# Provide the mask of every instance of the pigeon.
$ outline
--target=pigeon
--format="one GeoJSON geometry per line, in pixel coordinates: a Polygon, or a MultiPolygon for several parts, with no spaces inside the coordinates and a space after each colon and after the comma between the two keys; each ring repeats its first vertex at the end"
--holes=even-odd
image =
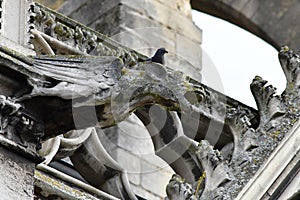
{"type": "Polygon", "coordinates": [[[149,61],[154,62],[162,64],[165,64],[164,58],[164,54],[169,52],[164,48],[159,48],[154,55],[154,56],[146,60],[149,61]]]}

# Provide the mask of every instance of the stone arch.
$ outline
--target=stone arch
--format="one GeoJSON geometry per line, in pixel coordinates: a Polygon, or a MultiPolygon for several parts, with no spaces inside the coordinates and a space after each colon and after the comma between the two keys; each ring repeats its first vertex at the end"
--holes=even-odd
{"type": "Polygon", "coordinates": [[[300,10],[300,4],[295,0],[286,1],[274,0],[261,1],[255,0],[245,0],[241,1],[233,0],[217,0],[213,1],[207,0],[191,0],[191,4],[193,9],[218,17],[241,27],[253,33],[273,46],[278,50],[283,45],[289,45],[291,48],[298,49],[300,45],[300,33],[296,30],[300,30],[300,24],[297,22],[298,14],[297,10],[300,10]]]}

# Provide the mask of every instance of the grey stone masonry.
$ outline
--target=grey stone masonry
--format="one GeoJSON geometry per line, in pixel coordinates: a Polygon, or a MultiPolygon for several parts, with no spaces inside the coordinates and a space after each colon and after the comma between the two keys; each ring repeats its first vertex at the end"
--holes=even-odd
{"type": "Polygon", "coordinates": [[[124,45],[134,49],[146,55],[151,56],[157,48],[164,47],[170,52],[166,56],[166,65],[170,66],[185,73],[195,79],[201,82],[201,36],[202,32],[196,26],[193,22],[191,16],[191,9],[189,0],[170,0],[166,1],[160,0],[91,0],[87,1],[67,1],[58,11],[94,29],[111,37],[124,45]]]}
{"type": "Polygon", "coordinates": [[[154,154],[154,148],[149,134],[141,122],[137,118],[135,115],[131,115],[128,120],[122,122],[115,126],[105,130],[105,137],[100,138],[105,148],[108,152],[126,171],[134,193],[145,198],[152,199],[164,197],[166,196],[165,190],[165,186],[174,172],[173,171],[166,162],[154,154]]]}
{"type": "Polygon", "coordinates": [[[30,161],[19,155],[0,146],[0,199],[3,200],[20,199],[25,200],[29,200],[33,199],[34,195],[34,173],[35,163],[30,161]]]}

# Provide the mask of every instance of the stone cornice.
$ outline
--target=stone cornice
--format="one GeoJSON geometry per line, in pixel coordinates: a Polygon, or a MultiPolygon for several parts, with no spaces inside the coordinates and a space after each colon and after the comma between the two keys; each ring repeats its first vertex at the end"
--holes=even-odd
{"type": "MultiPolygon", "coordinates": [[[[106,36],[100,33],[73,20],[51,10],[41,5],[41,4],[36,3],[31,6],[32,18],[32,22],[34,26],[31,27],[51,37],[55,40],[56,39],[71,47],[72,47],[83,53],[100,56],[114,56],[122,58],[122,59],[126,65],[131,66],[137,63],[139,61],[147,59],[145,56],[139,53],[120,44],[106,36]]],[[[51,45],[50,41],[50,46],[54,49],[56,54],[64,54],[64,50],[51,45]]],[[[45,53],[37,47],[36,46],[37,53],[41,54],[45,53]]],[[[77,55],[78,53],[74,52],[73,54],[77,55]]]]}
{"type": "Polygon", "coordinates": [[[270,196],[275,194],[276,190],[280,190],[287,185],[280,186],[281,183],[284,183],[284,179],[288,177],[294,177],[292,170],[298,162],[293,163],[293,159],[299,156],[300,147],[299,145],[300,137],[299,122],[289,131],[281,142],[264,163],[253,177],[245,187],[239,194],[237,198],[239,200],[257,199],[261,199],[265,196],[270,196]],[[271,189],[274,183],[277,187],[271,189]],[[278,178],[280,181],[276,182],[278,178]]]}

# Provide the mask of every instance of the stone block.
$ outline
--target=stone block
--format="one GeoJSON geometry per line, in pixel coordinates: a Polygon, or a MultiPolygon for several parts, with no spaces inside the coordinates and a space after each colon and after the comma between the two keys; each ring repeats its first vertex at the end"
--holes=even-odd
{"type": "Polygon", "coordinates": [[[152,193],[151,192],[140,187],[139,186],[131,185],[131,187],[134,193],[139,196],[145,199],[154,200],[160,200],[164,198],[166,196],[158,196],[152,193]]]}
{"type": "Polygon", "coordinates": [[[201,32],[199,28],[192,22],[191,18],[187,17],[179,12],[171,9],[170,8],[158,3],[155,2],[157,1],[152,1],[154,2],[149,3],[147,8],[147,12],[150,17],[155,20],[163,24],[167,27],[169,27],[177,32],[178,32],[198,42],[201,42],[201,32]]]}
{"type": "Polygon", "coordinates": [[[191,7],[190,0],[177,0],[175,4],[176,8],[176,10],[180,11],[182,13],[188,17],[188,18],[192,19],[191,9],[192,9],[191,7]]]}
{"type": "Polygon", "coordinates": [[[146,127],[142,126],[131,124],[125,121],[125,122],[118,125],[120,130],[118,139],[118,143],[119,147],[121,147],[134,154],[141,157],[148,154],[154,154],[154,148],[152,143],[151,138],[148,132],[145,128],[146,127]]]}
{"type": "MultiPolygon", "coordinates": [[[[159,169],[159,171],[164,172],[168,174],[170,174],[170,176],[175,173],[171,167],[170,167],[168,163],[167,163],[162,159],[158,156],[157,156],[154,154],[149,154],[144,156],[143,155],[141,162],[147,162],[159,169]]],[[[142,173],[144,173],[143,170],[142,173]]]]}
{"type": "Polygon", "coordinates": [[[96,31],[97,31],[103,34],[110,36],[114,35],[120,32],[120,10],[118,6],[112,8],[106,13],[102,15],[98,18],[96,18],[97,20],[90,24],[89,25],[90,27],[94,27],[96,31]]]}
{"type": "Polygon", "coordinates": [[[296,46],[300,40],[299,33],[300,28],[299,19],[299,15],[298,15],[294,13],[298,13],[300,8],[300,4],[296,4],[290,8],[288,12],[283,15],[278,21],[281,21],[285,23],[276,23],[275,24],[276,20],[274,20],[272,28],[275,30],[277,30],[272,33],[273,38],[277,38],[281,43],[280,45],[284,44],[288,44],[291,48],[295,48],[299,53],[299,47],[296,46]]]}
{"type": "MultiPolygon", "coordinates": [[[[257,0],[256,1],[252,0],[252,4],[247,6],[249,8],[257,6],[258,8],[253,16],[247,16],[256,23],[258,24],[262,24],[264,25],[263,29],[271,29],[278,24],[281,26],[285,24],[289,24],[290,26],[291,18],[287,18],[289,23],[277,23],[280,22],[282,17],[287,15],[285,14],[290,13],[295,13],[291,10],[299,4],[294,4],[290,3],[293,1],[281,1],[261,2],[257,0]]],[[[298,12],[295,9],[296,13],[298,12]]]]}
{"type": "Polygon", "coordinates": [[[179,12],[184,15],[191,18],[191,9],[190,0],[179,0],[173,1],[175,0],[171,1],[161,0],[155,0],[157,1],[162,4],[163,4],[172,9],[175,11],[179,12]]]}
{"type": "Polygon", "coordinates": [[[118,140],[118,127],[116,126],[114,126],[103,130],[101,129],[97,129],[99,140],[100,138],[101,143],[105,149],[110,155],[114,159],[116,160],[117,158],[117,154],[116,149],[119,147],[117,146],[118,140]]]}
{"type": "Polygon", "coordinates": [[[143,173],[141,177],[141,185],[143,188],[152,192],[159,196],[166,196],[165,188],[169,181],[171,177],[171,175],[151,164],[147,162],[142,162],[142,169],[143,173]]]}
{"type": "Polygon", "coordinates": [[[176,31],[180,34],[186,37],[191,39],[192,40],[197,43],[202,43],[202,30],[196,26],[194,22],[190,19],[185,17],[180,17],[176,19],[177,18],[173,17],[173,20],[176,20],[177,25],[176,27],[176,31]]]}
{"type": "Polygon", "coordinates": [[[175,56],[169,55],[166,60],[166,65],[174,69],[186,73],[184,74],[200,82],[201,82],[202,78],[201,73],[201,66],[198,68],[197,68],[187,60],[182,58],[182,56],[180,60],[178,57],[180,56],[175,56]]]}
{"type": "Polygon", "coordinates": [[[30,200],[34,198],[34,173],[35,163],[28,160],[15,153],[8,150],[0,146],[0,199],[4,200],[19,199],[26,200],[30,200]]]}
{"type": "Polygon", "coordinates": [[[202,53],[200,45],[200,43],[197,43],[184,36],[180,34],[176,34],[176,51],[178,55],[189,62],[196,68],[202,69],[201,68],[201,57],[202,53]]]}
{"type": "Polygon", "coordinates": [[[133,0],[120,0],[120,2],[122,5],[122,6],[126,5],[125,6],[129,7],[134,10],[146,16],[147,16],[147,12],[146,8],[147,4],[147,0],[131,1],[133,0]]]}
{"type": "Polygon", "coordinates": [[[82,6],[87,3],[81,0],[73,0],[71,1],[65,1],[64,4],[61,5],[57,10],[58,12],[63,14],[67,16],[71,15],[72,13],[77,11],[82,6]]]}
{"type": "Polygon", "coordinates": [[[175,32],[173,32],[167,29],[156,27],[148,27],[136,29],[132,29],[127,27],[122,27],[122,31],[115,35],[111,37],[117,41],[121,42],[122,44],[134,49],[140,51],[148,56],[152,56],[158,48],[163,47],[164,47],[168,50],[170,54],[167,54],[166,57],[172,53],[175,53],[175,32]],[[144,49],[146,50],[148,51],[144,51],[144,49]]]}
{"type": "Polygon", "coordinates": [[[129,27],[135,29],[151,27],[160,27],[160,23],[159,25],[158,22],[152,19],[151,19],[146,15],[135,9],[130,6],[126,5],[122,5],[121,7],[120,5],[120,15],[122,27],[123,26],[129,27]]]}
{"type": "Polygon", "coordinates": [[[121,167],[125,169],[128,175],[128,178],[131,183],[138,185],[140,184],[141,170],[141,160],[140,158],[121,148],[116,148],[118,149],[115,149],[117,157],[116,160],[121,167]]]}
{"type": "MultiPolygon", "coordinates": [[[[103,1],[95,0],[91,0],[87,2],[86,2],[80,6],[77,10],[72,12],[69,16],[70,17],[75,20],[80,22],[85,25],[89,26],[95,22],[97,20],[101,19],[110,13],[111,9],[115,8],[115,6],[118,11],[119,9],[119,0],[107,0],[103,1]],[[96,7],[97,9],[94,8],[96,7]]],[[[108,20],[107,23],[114,22],[109,20],[108,20]]]]}
{"type": "Polygon", "coordinates": [[[247,17],[250,18],[256,13],[259,8],[259,4],[257,0],[249,0],[248,2],[242,9],[243,14],[247,17]]]}
{"type": "Polygon", "coordinates": [[[150,53],[149,52],[150,40],[149,42],[145,40],[145,38],[135,33],[135,30],[132,29],[127,27],[121,26],[119,31],[111,36],[110,38],[121,43],[121,44],[138,51],[141,53],[146,54],[150,53]]]}
{"type": "Polygon", "coordinates": [[[252,0],[234,0],[231,4],[233,8],[237,10],[240,10],[250,1],[252,0]]]}
{"type": "MultiPolygon", "coordinates": [[[[111,146],[121,148],[137,156],[143,157],[144,155],[153,154],[154,154],[154,148],[152,143],[151,138],[148,132],[144,126],[135,115],[131,115],[128,120],[119,123],[118,125],[105,130],[105,136],[108,138],[100,138],[103,142],[106,149],[108,149],[106,147],[110,143],[112,143],[108,146],[111,146]]],[[[107,147],[111,150],[113,148],[107,147]]]]}

